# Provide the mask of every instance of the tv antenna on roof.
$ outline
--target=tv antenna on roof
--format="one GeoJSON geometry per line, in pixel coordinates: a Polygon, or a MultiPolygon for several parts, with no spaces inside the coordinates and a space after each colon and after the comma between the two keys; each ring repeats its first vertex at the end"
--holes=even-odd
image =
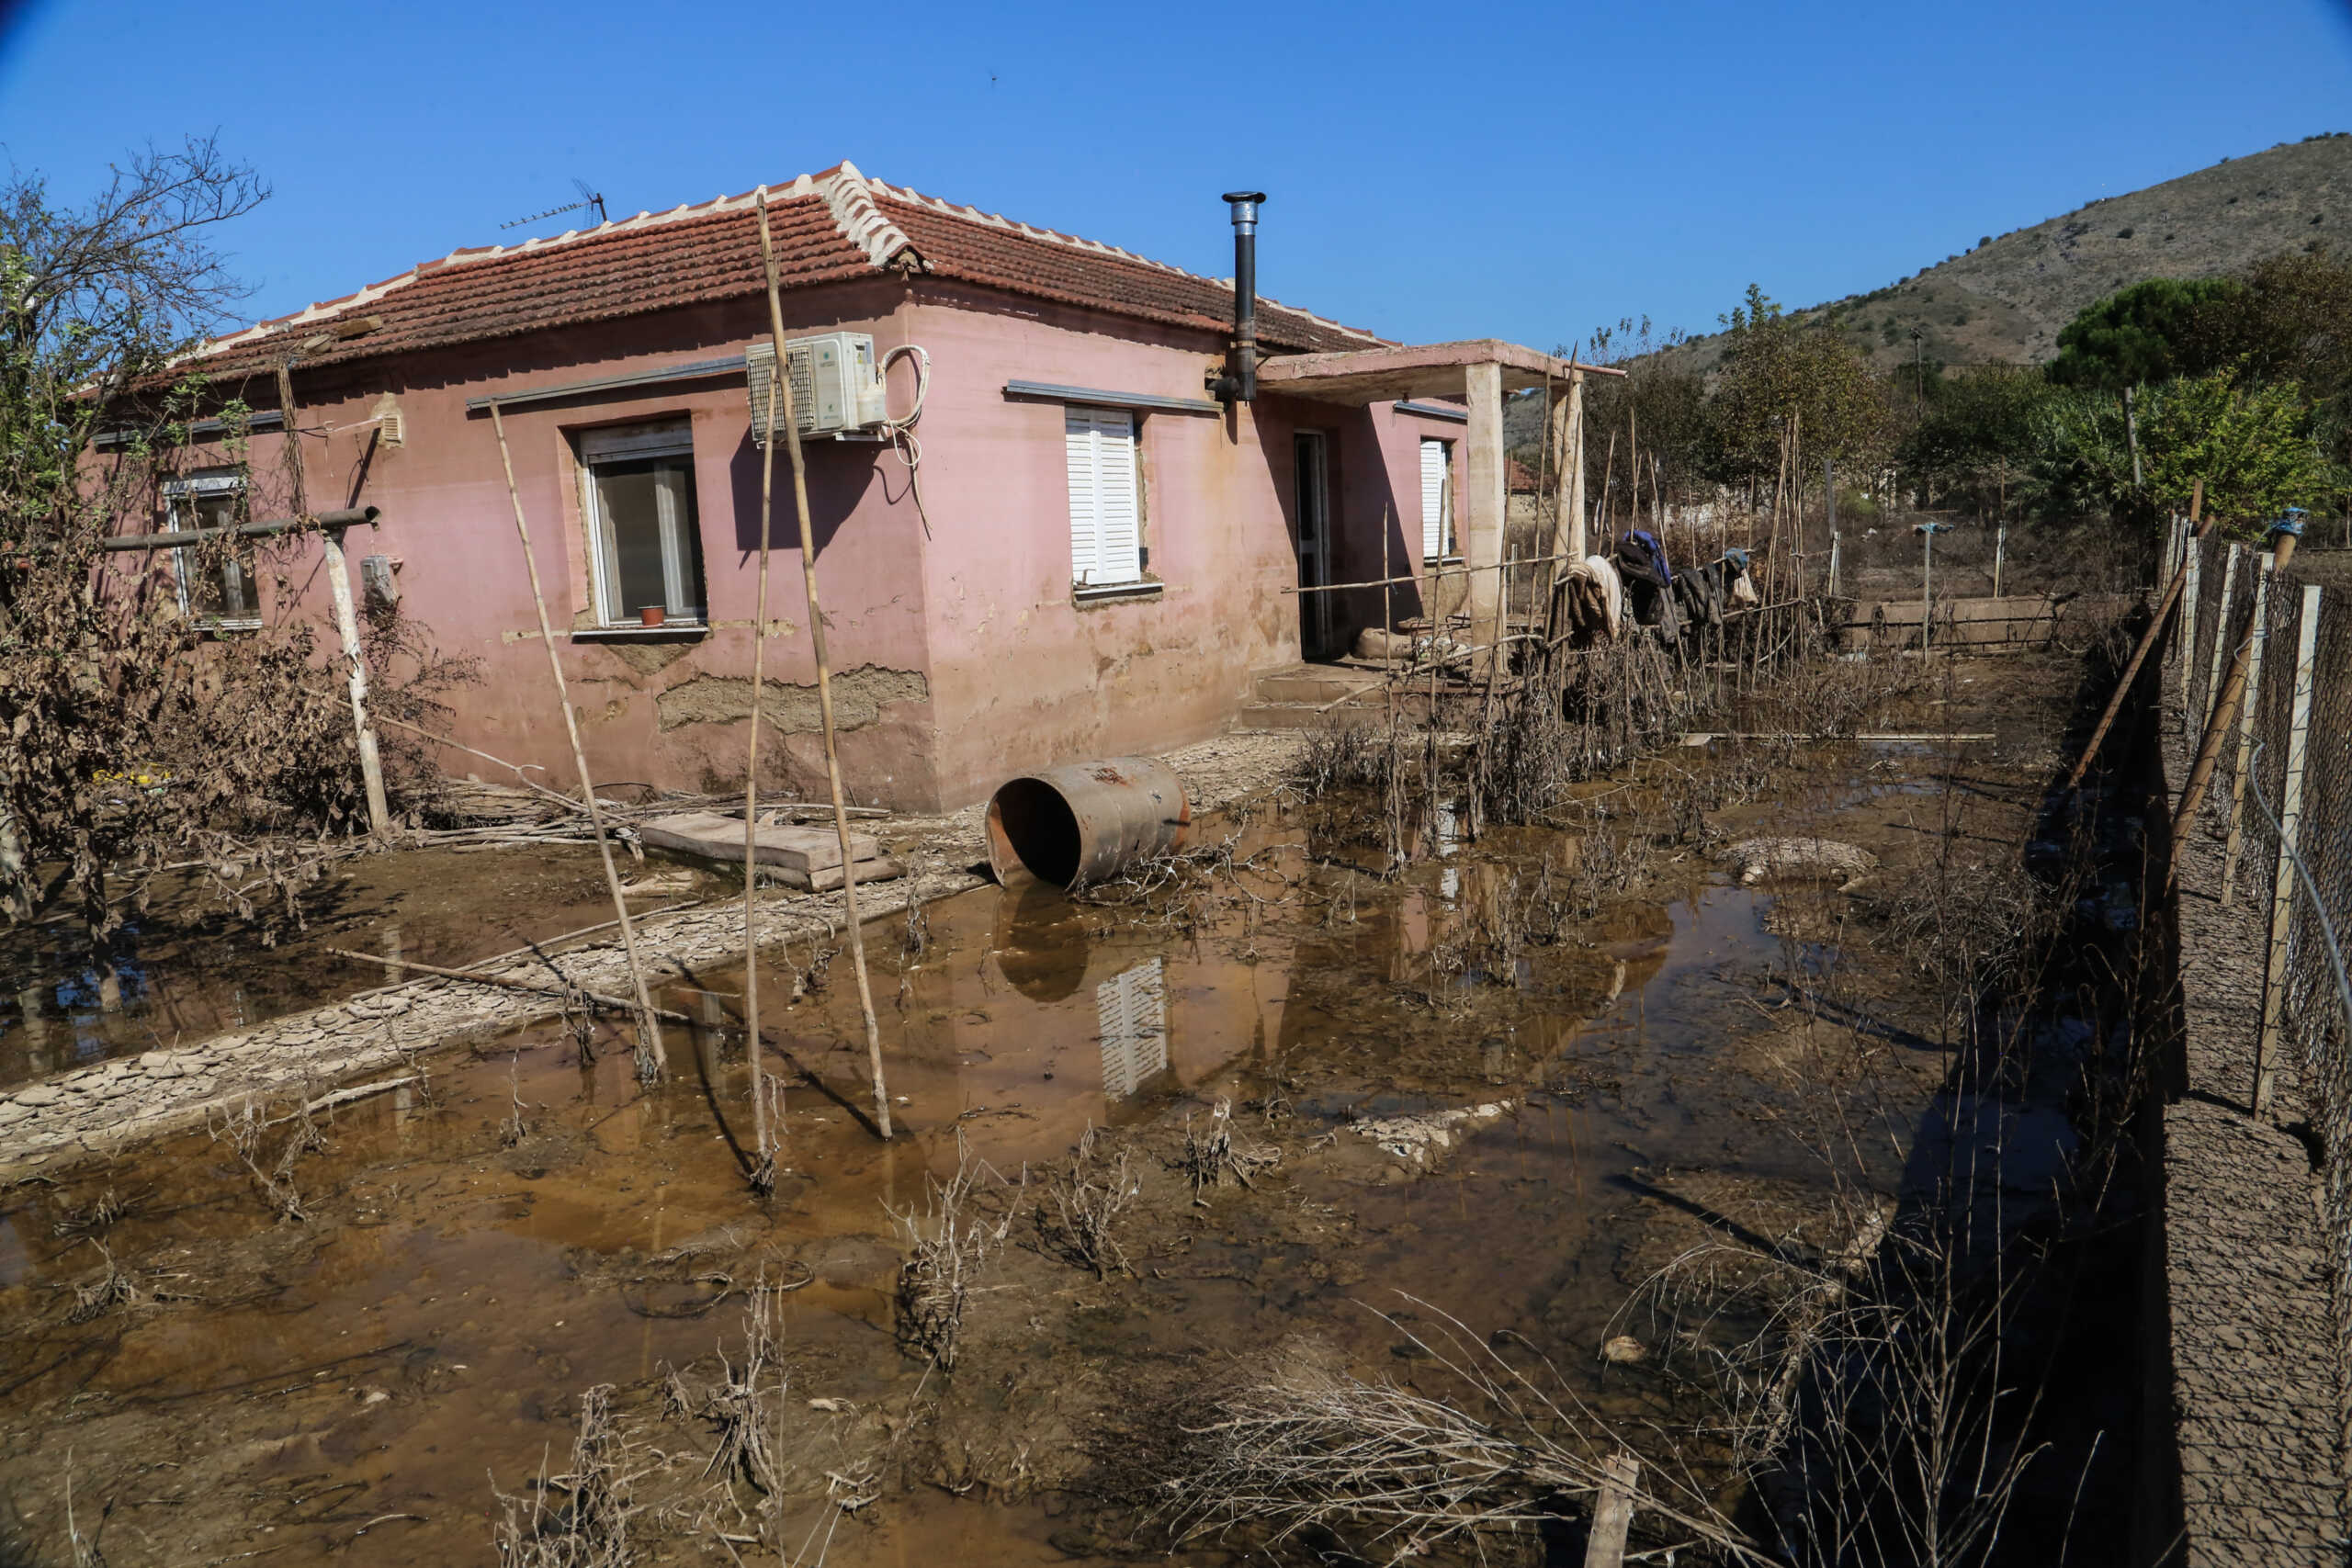
{"type": "Polygon", "coordinates": [[[607,220],[604,196],[594,190],[584,181],[574,176],[572,183],[582,197],[571,203],[510,221],[500,226],[503,230],[537,222],[545,219],[584,208],[594,207],[600,225],[607,220]]]}

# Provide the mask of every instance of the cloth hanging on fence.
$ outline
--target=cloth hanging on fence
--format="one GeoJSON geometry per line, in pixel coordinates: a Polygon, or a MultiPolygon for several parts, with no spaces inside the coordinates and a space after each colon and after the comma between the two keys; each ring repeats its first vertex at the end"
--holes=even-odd
{"type": "Polygon", "coordinates": [[[1557,588],[1560,598],[1558,624],[1579,646],[1615,638],[1623,623],[1624,592],[1620,575],[1610,560],[1600,555],[1589,555],[1566,566],[1561,573],[1557,588]]]}
{"type": "Polygon", "coordinates": [[[1638,624],[1657,627],[1670,637],[1678,630],[1671,576],[1663,550],[1654,537],[1645,531],[1634,530],[1619,538],[1613,560],[1621,576],[1631,613],[1638,624]]]}

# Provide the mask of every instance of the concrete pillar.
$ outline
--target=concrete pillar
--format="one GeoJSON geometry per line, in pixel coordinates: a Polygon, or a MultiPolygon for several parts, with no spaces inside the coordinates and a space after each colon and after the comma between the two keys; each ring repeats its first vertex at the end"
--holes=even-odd
{"type": "Polygon", "coordinates": [[[1464,548],[1473,643],[1492,649],[1501,634],[1502,608],[1500,573],[1507,505],[1507,488],[1502,413],[1502,367],[1490,361],[1466,366],[1465,387],[1469,412],[1465,478],[1467,536],[1464,548]]]}

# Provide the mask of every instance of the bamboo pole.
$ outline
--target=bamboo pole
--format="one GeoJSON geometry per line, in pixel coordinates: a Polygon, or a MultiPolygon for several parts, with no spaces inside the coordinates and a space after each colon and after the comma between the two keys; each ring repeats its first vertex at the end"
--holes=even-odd
{"type": "MultiPolygon", "coordinates": [[[[2080,758],[2070,773],[2061,793],[2071,791],[2079,784],[2132,689],[2144,660],[2162,639],[2168,616],[2182,594],[2188,576],[2187,562],[2176,572],[2122,674],[2080,758]]],[[[2200,522],[2202,479],[2194,487],[2190,513],[2191,550],[2211,524],[2200,522]]],[[[2194,655],[2193,642],[2188,649],[2188,658],[2194,655]]]]}
{"type": "Polygon", "coordinates": [[[501,404],[492,398],[490,411],[538,624],[610,896],[615,907],[639,1014],[639,1034],[637,1066],[640,1080],[654,1081],[666,1072],[666,1057],[656,1011],[647,988],[631,921],[615,863],[601,806],[598,801],[549,622],[544,595],[503,428],[501,404]]]}
{"type": "MultiPolygon", "coordinates": [[[[777,265],[773,246],[765,186],[757,197],[758,222],[776,374],[775,388],[783,406],[785,430],[793,478],[804,578],[832,807],[842,855],[844,924],[850,943],[866,1039],[877,1134],[886,1142],[893,1135],[878,1032],[858,914],[854,852],[844,799],[831,695],[825,625],[820,609],[805,458],[791,396],[777,265]]],[[[753,690],[752,723],[759,724],[758,692],[753,690]]]]}
{"type": "MultiPolygon", "coordinates": [[[[370,830],[381,836],[390,829],[388,799],[377,739],[368,717],[367,670],[359,640],[341,527],[321,529],[331,596],[343,652],[370,830]]],[[[290,377],[290,360],[281,360],[276,369],[282,420],[283,451],[290,491],[290,508],[298,521],[308,513],[297,418],[290,377]]]]}
{"type": "Polygon", "coordinates": [[[751,704],[746,771],[743,878],[744,1002],[747,1033],[756,1151],[749,1182],[756,1192],[773,1190],[775,1172],[760,1049],[759,969],[756,930],[757,851],[757,779],[762,726],[760,709],[764,690],[763,666],[768,615],[772,535],[775,418],[784,367],[780,353],[770,364],[762,453],[760,526],[751,704]]]}

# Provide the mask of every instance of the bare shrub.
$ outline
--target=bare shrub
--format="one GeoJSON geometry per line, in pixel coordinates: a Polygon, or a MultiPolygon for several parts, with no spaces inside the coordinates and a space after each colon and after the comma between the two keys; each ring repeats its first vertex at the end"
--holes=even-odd
{"type": "Polygon", "coordinates": [[[208,1111],[207,1131],[214,1143],[225,1143],[251,1177],[266,1203],[284,1221],[305,1223],[310,1217],[292,1176],[302,1155],[326,1146],[323,1135],[307,1115],[299,1110],[288,1118],[294,1126],[274,1158],[264,1158],[266,1134],[274,1123],[265,1122],[255,1103],[248,1100],[234,1113],[220,1112],[218,1120],[208,1111]]]}
{"type": "Polygon", "coordinates": [[[502,1511],[493,1536],[501,1562],[512,1568],[622,1568],[637,1559],[628,1527],[641,1506],[633,1501],[634,1487],[651,1469],[645,1457],[616,1425],[610,1409],[611,1385],[596,1385],[582,1393],[580,1422],[565,1472],[548,1476],[544,1462],[526,1498],[499,1492],[492,1474],[492,1491],[502,1511]],[[560,1506],[549,1506],[549,1494],[560,1492],[566,1499],[560,1506]]]}
{"type": "MultiPolygon", "coordinates": [[[[1391,1563],[1453,1548],[1479,1554],[1555,1518],[1560,1499],[1594,1496],[1605,1481],[1607,1457],[1625,1445],[1550,1371],[1540,1382],[1442,1314],[1443,1329],[1426,1337],[1396,1318],[1386,1320],[1423,1350],[1454,1398],[1352,1376],[1329,1358],[1296,1348],[1263,1372],[1210,1399],[1210,1418],[1187,1429],[1193,1441],[1176,1452],[1177,1472],[1165,1476],[1163,1514],[1180,1540],[1241,1536],[1248,1543],[1271,1548],[1309,1532],[1329,1532],[1341,1549],[1325,1557],[1391,1563]]],[[[1770,1562],[1758,1546],[1713,1516],[1703,1495],[1668,1480],[1673,1494],[1641,1495],[1639,1510],[1743,1562],[1770,1562]]]]}
{"type": "Polygon", "coordinates": [[[993,1253],[1003,1244],[1011,1226],[1010,1209],[992,1222],[970,1201],[981,1172],[966,1152],[959,1134],[957,1168],[945,1183],[931,1180],[922,1214],[889,1211],[910,1250],[898,1276],[895,1295],[897,1335],[901,1349],[924,1357],[944,1371],[954,1369],[967,1305],[993,1253]]]}
{"type": "Polygon", "coordinates": [[[104,1267],[97,1280],[73,1285],[74,1303],[68,1314],[69,1323],[83,1324],[119,1310],[133,1308],[145,1303],[151,1297],[119,1266],[111,1252],[94,1237],[87,1237],[88,1244],[99,1251],[104,1267]]]}
{"type": "Polygon", "coordinates": [[[1133,1274],[1133,1269],[1116,1236],[1120,1217],[1140,1196],[1140,1184],[1125,1148],[1106,1162],[1098,1158],[1099,1130],[1089,1126],[1066,1167],[1048,1175],[1045,1186],[1052,1213],[1042,1201],[1033,1212],[1036,1235],[1043,1249],[1105,1280],[1114,1272],[1133,1274]]]}
{"type": "Polygon", "coordinates": [[[1224,1185],[1229,1179],[1244,1187],[1254,1187],[1254,1173],[1281,1162],[1281,1149],[1272,1145],[1247,1145],[1238,1143],[1233,1134],[1231,1100],[1221,1095],[1211,1111],[1205,1132],[1196,1135],[1190,1114],[1185,1120],[1182,1152],[1179,1166],[1193,1189],[1195,1204],[1204,1203],[1204,1193],[1224,1185]]]}
{"type": "Polygon", "coordinates": [[[1306,731],[1306,739],[1292,767],[1291,784],[1310,800],[1340,789],[1385,787],[1393,770],[1390,750],[1376,739],[1373,728],[1355,716],[1327,716],[1306,731]]]}
{"type": "Polygon", "coordinates": [[[763,1494],[774,1495],[780,1490],[775,1461],[768,1438],[767,1402],[772,1397],[779,1408],[788,1384],[780,1369],[769,1377],[775,1352],[775,1302],[771,1292],[755,1291],[745,1310],[743,1359],[739,1366],[720,1348],[721,1379],[703,1394],[696,1413],[714,1427],[718,1442],[702,1475],[741,1479],[763,1494]]]}

